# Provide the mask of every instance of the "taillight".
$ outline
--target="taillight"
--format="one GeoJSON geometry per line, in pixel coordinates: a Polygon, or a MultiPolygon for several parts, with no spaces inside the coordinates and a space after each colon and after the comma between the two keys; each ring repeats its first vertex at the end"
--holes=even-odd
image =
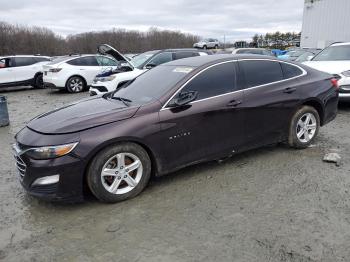
{"type": "Polygon", "coordinates": [[[49,69],[49,72],[53,73],[57,73],[61,71],[63,69],[61,68],[51,68],[53,69],[49,69]]]}
{"type": "Polygon", "coordinates": [[[332,85],[337,89],[339,88],[338,81],[337,79],[333,78],[331,80],[332,85]]]}

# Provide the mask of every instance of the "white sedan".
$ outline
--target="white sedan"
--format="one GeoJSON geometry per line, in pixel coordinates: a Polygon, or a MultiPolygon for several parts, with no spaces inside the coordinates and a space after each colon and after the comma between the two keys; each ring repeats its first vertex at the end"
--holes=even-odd
{"type": "Polygon", "coordinates": [[[57,89],[64,89],[71,93],[75,93],[85,91],[92,83],[96,75],[107,70],[111,70],[119,68],[122,62],[127,62],[127,59],[118,52],[110,53],[105,52],[105,45],[101,45],[98,50],[100,54],[80,55],[70,55],[57,58],[50,63],[43,66],[43,70],[44,74],[43,79],[45,87],[57,89]]]}

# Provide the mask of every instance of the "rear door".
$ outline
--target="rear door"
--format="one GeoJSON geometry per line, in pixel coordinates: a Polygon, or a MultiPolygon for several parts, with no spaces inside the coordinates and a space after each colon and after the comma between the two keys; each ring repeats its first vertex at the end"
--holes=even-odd
{"type": "Polygon", "coordinates": [[[102,68],[98,63],[96,57],[97,56],[83,56],[85,57],[80,57],[69,61],[66,63],[76,67],[76,72],[74,72],[84,77],[87,83],[87,85],[91,85],[93,80],[97,74],[101,73],[102,68]]]}
{"type": "Polygon", "coordinates": [[[42,67],[35,64],[37,63],[37,62],[34,57],[23,57],[17,56],[14,58],[15,66],[14,70],[16,74],[16,80],[17,82],[24,81],[32,80],[37,72],[38,72],[42,71],[42,67]]]}
{"type": "Polygon", "coordinates": [[[247,147],[255,147],[284,140],[288,131],[291,117],[297,106],[300,100],[300,89],[298,89],[299,83],[296,76],[303,74],[302,70],[294,66],[290,68],[288,64],[272,60],[253,60],[249,59],[239,61],[240,74],[239,74],[244,93],[245,131],[247,135],[247,147]],[[297,69],[297,75],[292,76],[288,75],[287,68],[292,69],[297,69]],[[284,65],[282,69],[281,63],[284,65]]]}
{"type": "Polygon", "coordinates": [[[0,61],[0,84],[12,83],[16,82],[16,74],[13,68],[14,63],[13,58],[1,58],[0,61]]]}
{"type": "Polygon", "coordinates": [[[198,95],[197,99],[188,105],[181,108],[165,108],[160,111],[161,130],[160,137],[160,143],[169,169],[188,164],[203,159],[210,159],[214,157],[228,155],[234,151],[238,151],[244,141],[243,125],[244,119],[240,109],[243,97],[243,92],[237,90],[235,71],[235,62],[230,61],[216,65],[210,67],[200,73],[187,83],[175,96],[187,91],[197,91],[198,95]]]}

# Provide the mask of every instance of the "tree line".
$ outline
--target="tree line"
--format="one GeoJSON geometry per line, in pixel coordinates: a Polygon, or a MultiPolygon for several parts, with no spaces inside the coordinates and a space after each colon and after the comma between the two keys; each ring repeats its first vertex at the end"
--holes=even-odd
{"type": "Polygon", "coordinates": [[[97,45],[105,43],[109,44],[123,53],[138,53],[149,50],[168,48],[177,48],[192,47],[195,42],[199,41],[199,36],[180,32],[181,31],[162,30],[155,28],[150,28],[147,32],[143,32],[136,30],[114,29],[105,31],[89,32],[71,35],[65,38],[44,27],[31,27],[19,25],[14,25],[0,21],[0,55],[27,54],[37,54],[53,56],[64,55],[72,53],[96,53],[97,45]]]}
{"type": "Polygon", "coordinates": [[[264,35],[255,34],[252,38],[252,45],[259,47],[281,48],[285,48],[291,46],[299,46],[300,44],[301,33],[290,32],[282,33],[278,31],[277,32],[271,33],[267,33],[264,35]]]}

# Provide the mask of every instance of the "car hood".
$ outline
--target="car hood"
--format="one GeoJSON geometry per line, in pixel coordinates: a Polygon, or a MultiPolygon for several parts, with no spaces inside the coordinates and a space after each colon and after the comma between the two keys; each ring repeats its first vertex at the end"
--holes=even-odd
{"type": "Polygon", "coordinates": [[[96,98],[91,98],[79,101],[61,108],[42,114],[30,121],[27,125],[27,127],[37,132],[47,134],[63,134],[72,133],[80,131],[102,125],[126,119],[133,117],[139,108],[140,107],[126,107],[121,101],[115,100],[108,100],[102,97],[98,97],[96,98]]]}
{"type": "Polygon", "coordinates": [[[313,68],[320,71],[326,72],[332,74],[337,74],[350,70],[350,61],[305,61],[307,62],[303,62],[303,64],[313,68]]]}

